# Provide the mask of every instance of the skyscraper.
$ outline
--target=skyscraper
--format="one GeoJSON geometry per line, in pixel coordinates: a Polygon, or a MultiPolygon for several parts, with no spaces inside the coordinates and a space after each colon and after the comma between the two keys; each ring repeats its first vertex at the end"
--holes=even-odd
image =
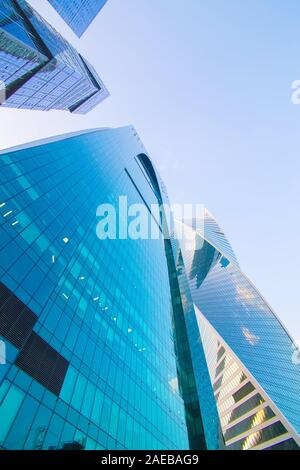
{"type": "Polygon", "coordinates": [[[95,130],[58,137],[0,153],[0,334],[2,360],[0,366],[0,447],[7,449],[60,449],[65,448],[108,449],[182,449],[206,447],[198,398],[184,320],[182,302],[176,281],[176,268],[169,240],[118,238],[99,239],[99,205],[110,204],[117,209],[117,225],[123,222],[117,199],[126,196],[128,205],[141,204],[158,231],[162,230],[162,218],[152,212],[152,205],[167,200],[165,188],[133,128],[95,130]]]}
{"type": "MultiPolygon", "coordinates": [[[[182,245],[182,262],[186,270],[191,297],[194,307],[193,318],[196,319],[195,325],[194,342],[199,341],[203,346],[208,366],[221,426],[225,447],[232,450],[265,449],[298,449],[300,441],[300,367],[293,357],[298,348],[281,322],[261,295],[241,270],[233,250],[224,233],[210,213],[206,210],[203,230],[194,230],[192,222],[186,225],[186,235],[182,245]],[[195,240],[191,247],[191,234],[195,240]]],[[[193,354],[194,369],[196,377],[201,371],[197,372],[197,356],[193,354]]]]}
{"type": "Polygon", "coordinates": [[[16,108],[46,110],[54,109],[63,110],[68,110],[74,113],[87,113],[108,96],[107,90],[95,70],[84,57],[83,57],[24,0],[2,0],[0,8],[0,80],[5,84],[6,98],[2,106],[16,108]]]}
{"type": "Polygon", "coordinates": [[[93,20],[95,18],[107,1],[108,0],[78,0],[74,1],[64,0],[48,0],[49,2],[57,11],[76,34],[80,37],[86,30],[93,20]]]}

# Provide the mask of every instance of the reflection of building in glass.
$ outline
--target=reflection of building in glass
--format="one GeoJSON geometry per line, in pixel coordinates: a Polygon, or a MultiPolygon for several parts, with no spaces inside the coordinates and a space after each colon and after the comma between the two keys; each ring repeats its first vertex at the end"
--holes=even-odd
{"type": "MultiPolygon", "coordinates": [[[[222,433],[226,448],[242,450],[255,449],[298,449],[300,428],[300,369],[292,360],[292,353],[295,348],[293,341],[275,314],[253,285],[241,271],[233,251],[224,234],[212,216],[207,211],[205,217],[204,232],[194,231],[194,245],[192,249],[190,239],[182,244],[182,255],[187,274],[195,316],[198,326],[195,341],[200,340],[203,345],[221,425],[222,433]]],[[[194,352],[193,361],[196,378],[198,357],[194,352]]],[[[193,230],[191,223],[185,230],[193,230]]]]}
{"type": "MultiPolygon", "coordinates": [[[[71,134],[0,153],[0,334],[6,344],[6,365],[0,365],[0,447],[7,449],[199,449],[206,447],[184,321],[181,298],[176,279],[175,264],[169,240],[153,239],[98,240],[96,233],[98,206],[103,203],[113,204],[118,211],[118,195],[127,195],[128,204],[145,204],[152,218],[151,205],[166,200],[165,189],[133,128],[107,129],[71,134]]],[[[155,219],[161,230],[161,220],[155,219]]]]}
{"type": "Polygon", "coordinates": [[[5,84],[6,97],[3,106],[14,108],[45,110],[55,109],[66,110],[76,113],[87,113],[108,96],[107,90],[93,67],[58,33],[36,12],[29,5],[25,0],[2,0],[0,10],[0,80],[5,84]]]}
{"type": "Polygon", "coordinates": [[[107,1],[108,0],[78,0],[74,1],[66,0],[48,0],[52,6],[53,6],[66,22],[79,37],[84,33],[93,20],[95,18],[107,1]]]}

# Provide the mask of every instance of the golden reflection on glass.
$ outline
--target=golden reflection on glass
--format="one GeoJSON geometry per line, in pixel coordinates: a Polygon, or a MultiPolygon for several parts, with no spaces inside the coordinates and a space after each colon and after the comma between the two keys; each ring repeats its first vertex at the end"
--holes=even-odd
{"type": "Polygon", "coordinates": [[[237,286],[236,289],[238,300],[243,300],[248,302],[252,302],[256,297],[254,293],[250,290],[246,288],[241,286],[237,286]]]}
{"type": "MultiPolygon", "coordinates": [[[[261,435],[261,431],[257,431],[257,432],[250,434],[246,439],[243,445],[242,450],[248,450],[250,449],[259,443],[259,440],[261,435]]],[[[267,409],[263,408],[256,413],[253,418],[250,429],[252,429],[257,426],[261,424],[265,421],[267,417],[266,410],[267,409]]]]}

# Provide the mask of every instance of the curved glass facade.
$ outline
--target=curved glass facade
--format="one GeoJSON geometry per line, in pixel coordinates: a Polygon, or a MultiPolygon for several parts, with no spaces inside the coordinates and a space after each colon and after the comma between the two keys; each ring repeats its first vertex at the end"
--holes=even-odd
{"type": "MultiPolygon", "coordinates": [[[[251,377],[252,384],[246,391],[245,397],[255,395],[258,389],[270,406],[280,422],[274,432],[265,432],[264,447],[268,447],[282,435],[282,441],[291,435],[299,443],[300,423],[300,367],[291,360],[296,346],[282,324],[254,286],[240,270],[230,244],[226,240],[223,232],[214,221],[212,216],[206,212],[204,233],[194,232],[194,247],[189,243],[182,242],[182,253],[199,328],[198,334],[203,342],[212,382],[215,391],[225,384],[221,372],[229,367],[225,381],[228,387],[228,378],[236,379],[238,371],[230,369],[232,363],[224,356],[226,351],[233,363],[235,359],[239,365],[239,373],[243,376],[251,377]],[[285,434],[280,426],[286,427],[290,434],[285,434]],[[201,329],[204,318],[206,327],[201,329]]],[[[253,448],[259,445],[259,440],[249,438],[246,448],[253,448]]],[[[217,393],[215,394],[219,415],[222,419],[224,410],[220,409],[217,393]]],[[[228,432],[222,427],[224,436],[229,436],[228,432]]],[[[237,444],[231,448],[239,448],[237,444]]],[[[194,369],[197,365],[194,359],[194,369]]],[[[235,387],[240,387],[235,382],[235,387]]]]}
{"type": "Polygon", "coordinates": [[[0,447],[4,449],[240,449],[294,449],[299,447],[300,412],[299,404],[300,368],[293,361],[294,343],[270,307],[239,268],[233,251],[223,232],[210,214],[205,212],[204,233],[188,228],[195,235],[180,246],[176,239],[115,237],[100,240],[98,232],[99,216],[97,208],[102,204],[109,204],[116,209],[116,227],[120,228],[124,216],[119,205],[120,196],[127,198],[127,207],[141,203],[159,231],[165,231],[167,214],[153,212],[152,204],[168,203],[166,190],[134,128],[93,130],[50,139],[0,153],[0,447]]]}
{"type": "Polygon", "coordinates": [[[181,353],[174,345],[174,324],[178,324],[177,313],[173,310],[174,294],[169,274],[172,270],[163,240],[99,239],[96,234],[97,219],[96,210],[101,202],[116,205],[119,195],[127,195],[128,204],[143,203],[148,207],[157,201],[157,189],[164,200],[165,194],[158,178],[153,185],[155,171],[150,166],[145,150],[132,127],[114,130],[98,130],[63,137],[0,153],[0,339],[6,350],[6,360],[0,364],[0,447],[7,449],[53,449],[74,448],[97,449],[189,449],[193,432],[204,439],[196,396],[193,407],[186,406],[189,395],[178,374],[181,353]],[[196,429],[187,429],[187,413],[196,418],[196,429]]]}

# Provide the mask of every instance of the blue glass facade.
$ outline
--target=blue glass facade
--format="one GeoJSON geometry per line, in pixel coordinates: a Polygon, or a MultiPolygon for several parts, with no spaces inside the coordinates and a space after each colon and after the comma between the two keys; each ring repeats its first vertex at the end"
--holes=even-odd
{"type": "Polygon", "coordinates": [[[206,447],[191,363],[185,335],[180,337],[183,342],[179,343],[174,332],[183,321],[182,312],[174,307],[181,304],[170,277],[174,271],[174,261],[162,239],[99,240],[96,234],[97,219],[96,210],[101,202],[116,205],[119,195],[127,195],[128,204],[144,203],[148,208],[159,200],[166,200],[165,190],[155,172],[143,146],[132,127],[113,130],[97,130],[63,137],[0,153],[0,341],[6,345],[6,363],[0,366],[0,447],[7,449],[59,449],[63,448],[108,449],[182,449],[206,447]],[[189,381],[184,375],[189,368],[189,381]]]}
{"type": "Polygon", "coordinates": [[[88,112],[108,96],[107,90],[93,67],[56,31],[36,12],[29,5],[25,0],[2,0],[0,8],[0,80],[6,85],[6,100],[2,106],[16,108],[45,110],[55,109],[84,114],[88,112]]]}
{"type": "Polygon", "coordinates": [[[178,240],[173,236],[172,241],[173,258],[176,260],[176,277],[178,284],[179,296],[182,300],[183,316],[184,325],[180,325],[178,331],[186,331],[187,341],[181,341],[182,344],[188,343],[188,357],[192,358],[192,367],[195,383],[195,388],[200,410],[200,414],[202,418],[202,426],[205,437],[206,446],[208,450],[218,450],[223,447],[220,427],[220,423],[213,391],[206,360],[205,353],[199,331],[192,298],[189,286],[189,282],[178,240]]]}
{"type": "Polygon", "coordinates": [[[107,1],[108,0],[74,0],[70,2],[69,0],[48,0],[51,5],[53,6],[66,22],[79,37],[84,33],[93,20],[95,18],[107,1]]]}
{"type": "MultiPolygon", "coordinates": [[[[293,353],[297,347],[280,321],[258,291],[240,269],[233,251],[223,232],[210,214],[206,211],[204,227],[204,232],[194,231],[194,246],[187,245],[185,240],[182,244],[182,253],[192,299],[199,327],[196,334],[206,349],[206,358],[211,371],[211,378],[220,417],[223,427],[224,435],[233,449],[252,448],[256,446],[271,447],[275,441],[282,446],[287,440],[287,449],[292,439],[295,447],[299,444],[300,424],[300,369],[293,359],[293,353]],[[235,435],[229,428],[236,418],[239,425],[238,431],[235,435]],[[271,416],[273,421],[268,430],[262,426],[271,416]],[[256,414],[251,411],[263,403],[263,409],[256,414]],[[273,414],[268,413],[265,406],[268,402],[273,414]],[[257,425],[257,432],[249,433],[257,425]],[[259,394],[260,398],[255,400],[255,393],[259,394]],[[245,403],[239,409],[238,403],[245,403]],[[239,433],[243,436],[238,442],[239,433]]],[[[197,358],[194,354],[194,367],[197,375],[197,358]]]]}

